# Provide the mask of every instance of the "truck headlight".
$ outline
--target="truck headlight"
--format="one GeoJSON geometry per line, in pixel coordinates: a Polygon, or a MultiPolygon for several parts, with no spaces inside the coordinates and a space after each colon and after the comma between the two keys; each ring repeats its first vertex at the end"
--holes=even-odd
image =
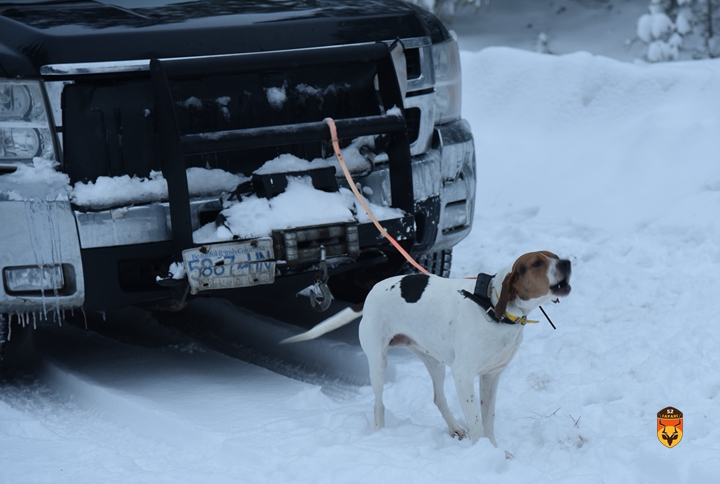
{"type": "Polygon", "coordinates": [[[461,115],[461,109],[462,99],[461,95],[462,89],[460,59],[458,42],[454,38],[432,46],[432,53],[435,76],[435,89],[436,93],[435,108],[435,124],[442,124],[459,119],[461,115]]]}
{"type": "Polygon", "coordinates": [[[34,157],[40,157],[48,159],[56,159],[52,132],[50,127],[47,106],[40,81],[26,81],[4,80],[0,79],[0,162],[31,162],[34,157]]]}

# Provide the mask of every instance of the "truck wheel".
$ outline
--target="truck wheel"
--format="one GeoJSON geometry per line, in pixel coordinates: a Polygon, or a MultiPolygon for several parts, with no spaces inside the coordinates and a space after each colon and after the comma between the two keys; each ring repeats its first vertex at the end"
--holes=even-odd
{"type": "MultiPolygon", "coordinates": [[[[447,249],[441,251],[431,252],[418,257],[416,259],[419,264],[425,268],[432,274],[447,278],[450,276],[452,257],[452,249],[447,249]]],[[[406,274],[417,273],[418,271],[411,264],[407,263],[403,266],[402,273],[406,274]]]]}

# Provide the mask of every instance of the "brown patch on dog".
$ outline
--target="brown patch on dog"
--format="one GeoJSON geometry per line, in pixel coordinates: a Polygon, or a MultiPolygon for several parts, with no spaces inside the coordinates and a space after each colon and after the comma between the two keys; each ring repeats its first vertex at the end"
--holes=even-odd
{"type": "Polygon", "coordinates": [[[549,290],[548,270],[551,259],[560,259],[557,255],[547,251],[540,251],[525,254],[519,257],[515,262],[511,271],[502,282],[502,287],[498,302],[495,307],[494,311],[497,318],[501,318],[505,313],[507,305],[518,297],[524,300],[528,300],[547,295],[549,290]]]}
{"type": "Polygon", "coordinates": [[[508,303],[515,300],[517,296],[517,294],[514,289],[515,282],[518,276],[514,269],[511,273],[507,274],[503,281],[500,296],[498,301],[494,308],[495,317],[499,319],[504,316],[506,309],[508,303]]]}

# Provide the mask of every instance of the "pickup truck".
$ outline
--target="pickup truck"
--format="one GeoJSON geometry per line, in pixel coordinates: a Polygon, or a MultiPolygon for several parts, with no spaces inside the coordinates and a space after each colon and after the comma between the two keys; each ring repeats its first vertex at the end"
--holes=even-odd
{"type": "Polygon", "coordinates": [[[129,306],[160,310],[180,310],[189,297],[226,296],[242,290],[289,296],[309,288],[314,305],[324,310],[329,299],[360,303],[376,281],[408,270],[408,263],[378,232],[353,196],[333,153],[326,118],[333,118],[351,178],[385,228],[411,254],[433,273],[448,276],[452,248],[471,231],[475,192],[475,156],[472,132],[461,116],[461,72],[457,40],[436,17],[414,4],[393,0],[0,0],[0,341],[10,324],[60,320],[70,311],[108,311],[129,306]]]}

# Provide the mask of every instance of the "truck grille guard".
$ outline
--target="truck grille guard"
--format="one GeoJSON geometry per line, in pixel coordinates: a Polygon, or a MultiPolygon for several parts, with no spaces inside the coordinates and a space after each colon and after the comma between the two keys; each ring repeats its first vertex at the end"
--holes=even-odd
{"type": "Polygon", "coordinates": [[[370,135],[386,135],[388,139],[386,150],[389,160],[392,206],[410,214],[414,213],[414,203],[410,146],[404,114],[395,114],[398,107],[402,113],[403,101],[394,65],[388,45],[380,42],[375,44],[365,44],[325,48],[320,56],[315,52],[274,52],[251,55],[188,59],[150,60],[150,70],[153,93],[155,97],[155,117],[161,155],[160,166],[168,185],[169,206],[175,257],[182,260],[182,251],[194,246],[191,213],[186,171],[185,157],[189,156],[275,146],[280,138],[286,144],[330,141],[330,134],[327,124],[323,121],[186,134],[181,133],[175,109],[177,105],[172,95],[170,81],[209,75],[236,74],[285,68],[306,68],[318,65],[335,65],[339,69],[351,63],[371,63],[375,65],[376,79],[375,87],[381,115],[336,119],[340,138],[349,139],[370,135]]]}

